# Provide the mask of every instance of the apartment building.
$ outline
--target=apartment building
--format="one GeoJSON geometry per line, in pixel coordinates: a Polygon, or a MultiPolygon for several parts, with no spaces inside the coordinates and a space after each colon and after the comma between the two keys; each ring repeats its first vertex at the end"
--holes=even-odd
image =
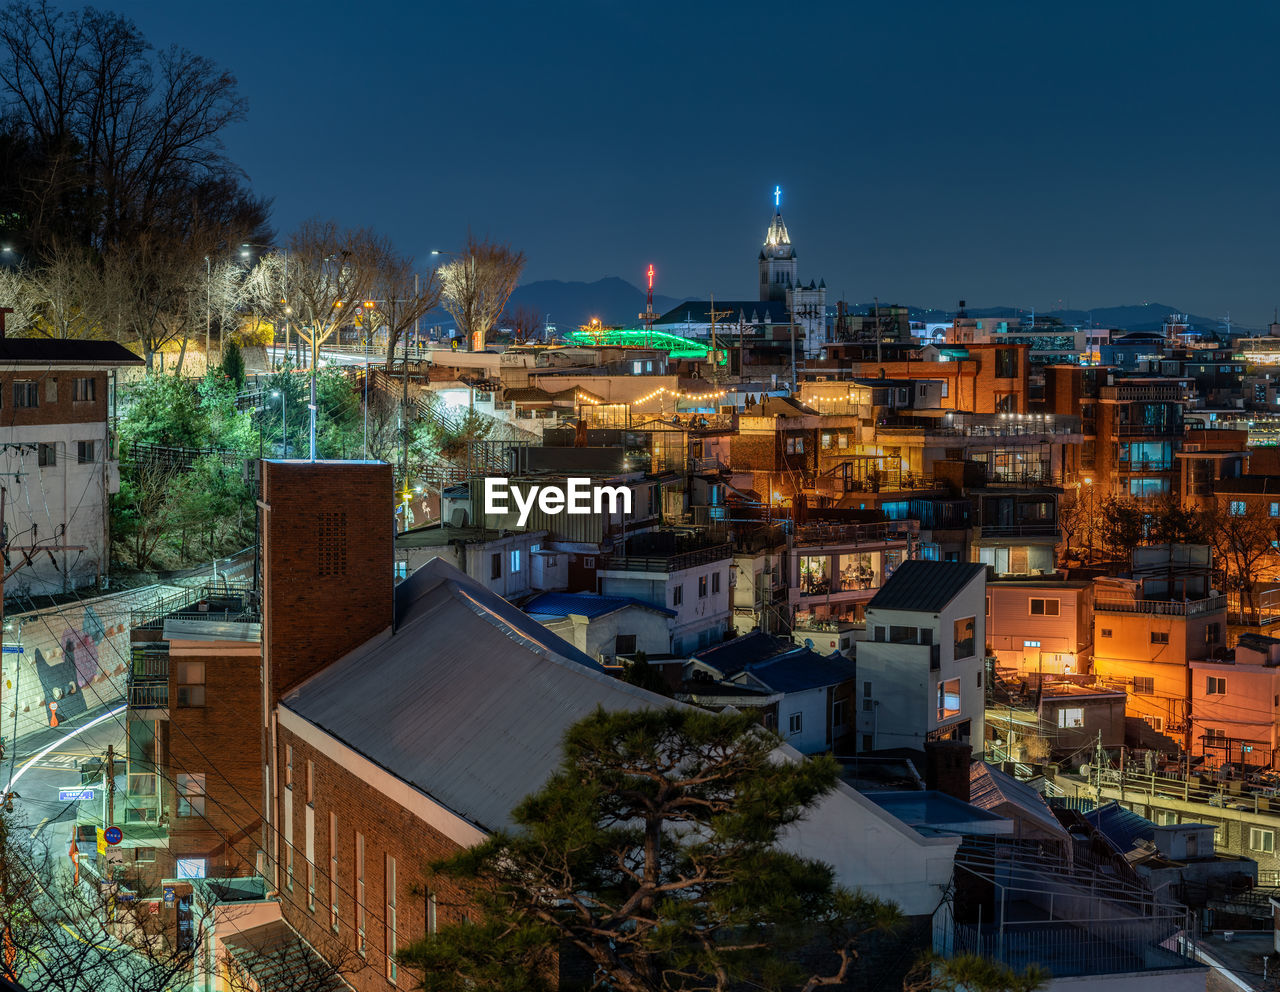
{"type": "Polygon", "coordinates": [[[1256,634],[1242,634],[1233,651],[1221,657],[1191,661],[1191,755],[1209,759],[1211,764],[1221,766],[1237,763],[1245,767],[1271,768],[1276,766],[1277,737],[1280,732],[1280,639],[1256,634]]]}
{"type": "Polygon", "coordinates": [[[1093,653],[1093,582],[1049,579],[988,582],[986,594],[987,645],[998,667],[1011,671],[1021,678],[1081,674],[1091,670],[1093,653]]]}
{"type": "Polygon", "coordinates": [[[914,560],[903,563],[866,606],[866,639],[854,643],[860,689],[856,731],[859,752],[899,747],[921,748],[928,740],[982,741],[984,736],[985,598],[987,569],[979,564],[914,560]]]}
{"type": "Polygon", "coordinates": [[[1128,690],[1128,715],[1143,720],[1191,750],[1192,682],[1190,664],[1225,651],[1227,597],[1217,593],[1210,584],[1210,550],[1205,546],[1167,545],[1134,549],[1130,574],[1126,577],[1096,579],[1093,606],[1094,630],[1094,673],[1107,685],[1128,690]]]}
{"type": "Polygon", "coordinates": [[[116,342],[5,337],[0,322],[0,405],[4,410],[4,423],[0,430],[0,470],[5,480],[4,525],[9,536],[7,569],[21,565],[6,581],[6,595],[49,595],[97,585],[108,572],[110,556],[109,499],[119,488],[118,453],[112,431],[116,377],[120,369],[143,366],[143,360],[116,342]]]}

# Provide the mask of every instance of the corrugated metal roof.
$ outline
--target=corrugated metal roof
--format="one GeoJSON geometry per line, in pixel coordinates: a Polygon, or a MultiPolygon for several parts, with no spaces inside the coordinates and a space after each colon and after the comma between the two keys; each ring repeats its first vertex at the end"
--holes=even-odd
{"type": "Polygon", "coordinates": [[[1083,813],[1082,817],[1095,827],[1112,845],[1119,854],[1127,854],[1134,849],[1138,840],[1153,840],[1155,824],[1138,814],[1125,809],[1116,802],[1112,801],[1103,806],[1083,813]]]}
{"type": "Polygon", "coordinates": [[[587,593],[543,593],[524,604],[524,611],[531,616],[565,617],[571,614],[595,618],[632,606],[671,617],[677,616],[676,611],[653,605],[631,597],[609,596],[587,593]]]}
{"type": "Polygon", "coordinates": [[[725,675],[735,674],[747,666],[792,650],[796,646],[790,639],[772,636],[757,629],[725,642],[695,652],[693,657],[725,675]]]}
{"type": "Polygon", "coordinates": [[[531,618],[484,589],[442,559],[432,559],[397,588],[397,629],[393,635],[375,638],[302,684],[282,704],[485,831],[511,826],[510,811],[522,798],[539,788],[560,762],[562,737],[569,726],[598,707],[620,710],[670,706],[670,700],[607,676],[591,660],[531,618]]]}
{"type": "Polygon", "coordinates": [[[1015,806],[1024,814],[1049,832],[1067,839],[1068,834],[1048,807],[1042,795],[1029,785],[984,762],[976,761],[970,767],[970,803],[992,812],[1005,803],[1015,806]]]}
{"type": "Polygon", "coordinates": [[[146,361],[115,341],[97,341],[70,339],[18,338],[7,336],[0,340],[0,366],[11,364],[38,364],[124,366],[142,366],[146,361]]]}
{"type": "Polygon", "coordinates": [[[902,563],[867,605],[868,609],[906,610],[937,614],[975,577],[985,572],[986,566],[980,563],[942,562],[913,559],[902,563]]]}

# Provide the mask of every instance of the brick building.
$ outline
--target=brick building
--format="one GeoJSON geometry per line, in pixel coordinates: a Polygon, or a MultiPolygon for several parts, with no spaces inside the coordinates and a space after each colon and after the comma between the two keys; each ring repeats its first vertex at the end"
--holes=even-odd
{"type": "Polygon", "coordinates": [[[109,495],[120,490],[116,445],[109,424],[114,411],[115,377],[119,369],[143,365],[143,360],[116,342],[6,338],[0,321],[0,407],[5,415],[0,431],[0,473],[10,481],[3,524],[14,539],[6,546],[16,565],[24,552],[39,552],[9,580],[8,591],[34,595],[55,594],[96,584],[107,571],[110,556],[109,495]],[[68,548],[45,554],[43,548],[68,548]]]}

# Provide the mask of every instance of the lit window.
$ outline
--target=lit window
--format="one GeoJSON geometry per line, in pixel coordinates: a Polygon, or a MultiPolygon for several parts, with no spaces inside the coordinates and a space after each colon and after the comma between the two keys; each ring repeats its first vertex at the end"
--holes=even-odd
{"type": "Polygon", "coordinates": [[[1028,648],[1032,647],[1037,648],[1041,647],[1041,642],[1038,640],[1024,640],[1024,648],[1028,648]]]}
{"type": "Polygon", "coordinates": [[[802,732],[803,721],[803,717],[802,713],[794,713],[789,716],[789,735],[796,735],[802,732]]]}
{"type": "Polygon", "coordinates": [[[519,549],[510,551],[510,572],[514,574],[519,572],[521,568],[521,553],[519,549]]]}
{"type": "Polygon", "coordinates": [[[1246,513],[1246,503],[1242,500],[1231,500],[1229,507],[1229,513],[1233,516],[1244,516],[1246,513]]]}
{"type": "Polygon", "coordinates": [[[1272,517],[1280,516],[1280,502],[1270,502],[1269,515],[1272,517]]]}
{"type": "Polygon", "coordinates": [[[960,713],[960,680],[957,678],[939,682],[938,687],[937,710],[937,718],[939,722],[955,717],[960,713]]]}
{"type": "Polygon", "coordinates": [[[1058,728],[1081,728],[1084,726],[1083,715],[1084,712],[1082,707],[1066,708],[1058,711],[1058,728]]]}

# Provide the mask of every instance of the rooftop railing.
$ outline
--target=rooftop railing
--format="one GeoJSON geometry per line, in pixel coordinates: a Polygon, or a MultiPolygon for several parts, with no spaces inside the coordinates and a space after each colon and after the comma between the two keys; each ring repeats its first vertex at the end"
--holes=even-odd
{"type": "Polygon", "coordinates": [[[919,534],[919,520],[911,519],[857,524],[806,524],[797,526],[793,541],[795,547],[810,547],[837,544],[853,544],[880,543],[898,541],[904,542],[919,534]]]}
{"type": "Polygon", "coordinates": [[[607,558],[605,568],[614,571],[664,572],[669,573],[726,560],[732,558],[732,545],[725,543],[692,550],[667,553],[656,552],[643,555],[614,555],[607,558]]]}
{"type": "Polygon", "coordinates": [[[1094,606],[1095,612],[1120,613],[1191,617],[1227,610],[1227,598],[1224,594],[1197,600],[1175,601],[1149,600],[1134,600],[1103,598],[1095,599],[1094,606]]]}

